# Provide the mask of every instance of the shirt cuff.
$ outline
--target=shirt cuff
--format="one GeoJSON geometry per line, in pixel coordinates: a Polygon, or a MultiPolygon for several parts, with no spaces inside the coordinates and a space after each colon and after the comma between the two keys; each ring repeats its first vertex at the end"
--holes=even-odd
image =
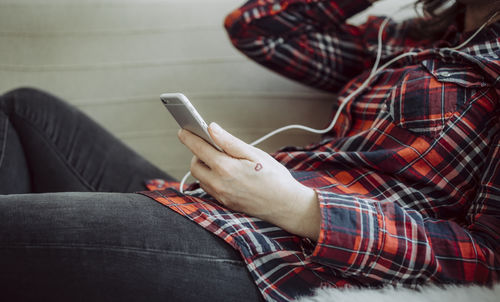
{"type": "Polygon", "coordinates": [[[371,200],[348,195],[316,190],[321,210],[321,228],[319,237],[315,247],[311,249],[310,242],[303,242],[303,249],[308,260],[328,266],[338,270],[348,275],[358,275],[368,271],[375,262],[380,250],[379,215],[375,202],[371,200]]]}

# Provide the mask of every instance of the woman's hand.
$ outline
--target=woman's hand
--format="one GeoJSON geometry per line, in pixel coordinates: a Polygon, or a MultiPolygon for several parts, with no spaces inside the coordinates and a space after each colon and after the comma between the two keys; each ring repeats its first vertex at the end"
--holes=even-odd
{"type": "Polygon", "coordinates": [[[261,150],[247,144],[225,131],[215,123],[211,123],[209,127],[209,133],[217,145],[223,149],[224,153],[217,150],[201,138],[185,130],[179,130],[179,138],[195,155],[191,163],[191,174],[199,181],[202,188],[226,207],[257,217],[272,223],[294,234],[312,239],[316,241],[319,235],[321,219],[319,204],[315,191],[303,185],[294,179],[288,170],[268,154],[261,150]]]}

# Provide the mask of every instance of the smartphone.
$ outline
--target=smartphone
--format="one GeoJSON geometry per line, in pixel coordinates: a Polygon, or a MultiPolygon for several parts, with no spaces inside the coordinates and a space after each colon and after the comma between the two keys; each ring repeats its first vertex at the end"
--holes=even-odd
{"type": "Polygon", "coordinates": [[[161,101],[172,115],[181,128],[185,129],[197,135],[209,143],[219,151],[223,152],[223,150],[214,142],[209,134],[207,124],[191,103],[186,96],[181,93],[165,93],[160,96],[161,101]]]}

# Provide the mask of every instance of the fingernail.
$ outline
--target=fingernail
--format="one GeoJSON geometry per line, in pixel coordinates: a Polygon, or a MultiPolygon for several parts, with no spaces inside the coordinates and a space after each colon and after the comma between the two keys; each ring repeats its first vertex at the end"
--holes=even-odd
{"type": "Polygon", "coordinates": [[[222,129],[217,123],[214,122],[210,123],[210,125],[211,129],[214,134],[218,134],[222,133],[222,129]]]}
{"type": "Polygon", "coordinates": [[[183,128],[179,129],[178,133],[177,133],[179,138],[181,138],[181,136],[183,129],[181,129],[183,128]]]}

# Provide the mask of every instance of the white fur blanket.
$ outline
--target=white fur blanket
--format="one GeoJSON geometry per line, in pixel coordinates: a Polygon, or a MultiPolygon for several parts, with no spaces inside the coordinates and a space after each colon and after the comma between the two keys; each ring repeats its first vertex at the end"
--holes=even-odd
{"type": "Polygon", "coordinates": [[[428,286],[420,288],[418,291],[404,288],[397,288],[389,287],[382,289],[363,289],[355,288],[345,289],[325,288],[316,290],[315,295],[310,297],[303,297],[296,301],[305,302],[394,302],[449,302],[500,302],[500,283],[491,288],[487,288],[478,286],[449,286],[442,288],[435,286],[428,286]]]}

